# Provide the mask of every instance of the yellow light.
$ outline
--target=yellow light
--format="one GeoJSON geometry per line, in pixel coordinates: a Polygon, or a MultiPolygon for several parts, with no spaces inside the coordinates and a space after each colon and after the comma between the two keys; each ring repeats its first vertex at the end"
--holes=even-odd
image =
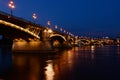
{"type": "Polygon", "coordinates": [[[53,32],[52,29],[48,29],[48,32],[51,33],[53,32]]]}
{"type": "Polygon", "coordinates": [[[91,50],[95,50],[95,46],[91,46],[91,50]]]}
{"type": "Polygon", "coordinates": [[[47,32],[46,28],[44,31],[45,32],[47,32]]]}
{"type": "Polygon", "coordinates": [[[39,39],[40,39],[40,37],[34,33],[28,30],[21,27],[17,25],[13,24],[12,23],[1,20],[0,19],[0,24],[2,24],[6,26],[7,26],[18,29],[19,30],[26,32],[34,36],[39,39]]]}
{"type": "Polygon", "coordinates": [[[53,80],[54,78],[55,73],[53,67],[53,61],[52,60],[48,60],[47,65],[45,68],[46,69],[45,73],[46,75],[46,79],[49,80],[53,80]]]}

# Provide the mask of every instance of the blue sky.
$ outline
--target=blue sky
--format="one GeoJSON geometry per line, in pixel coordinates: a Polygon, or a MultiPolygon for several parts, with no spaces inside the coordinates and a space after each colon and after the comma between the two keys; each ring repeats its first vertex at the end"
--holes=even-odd
{"type": "MultiPolygon", "coordinates": [[[[51,27],[55,26],[53,25],[58,25],[58,27],[61,27],[72,33],[76,35],[83,36],[91,36],[89,37],[98,36],[110,36],[115,37],[120,35],[120,4],[119,6],[120,1],[118,0],[14,0],[16,7],[13,11],[13,15],[24,18],[33,22],[32,15],[34,12],[36,13],[38,17],[37,22],[39,24],[46,25],[47,21],[50,20],[51,22],[51,27]]],[[[0,0],[0,10],[5,12],[10,13],[10,8],[9,10],[8,4],[9,0],[0,0]]]]}

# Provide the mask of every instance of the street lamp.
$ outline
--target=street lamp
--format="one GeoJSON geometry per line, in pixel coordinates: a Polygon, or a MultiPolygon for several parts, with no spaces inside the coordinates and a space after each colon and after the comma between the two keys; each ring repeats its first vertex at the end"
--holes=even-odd
{"type": "Polygon", "coordinates": [[[37,19],[37,17],[36,13],[33,13],[33,16],[32,16],[34,20],[34,22],[35,24],[35,20],[37,19]]]}
{"type": "Polygon", "coordinates": [[[66,30],[64,30],[64,33],[66,33],[66,30]]]}
{"type": "Polygon", "coordinates": [[[60,28],[60,32],[61,31],[64,29],[60,28]]]}
{"type": "Polygon", "coordinates": [[[55,29],[59,28],[57,27],[59,26],[55,25],[55,29]]]}
{"type": "Polygon", "coordinates": [[[11,0],[8,5],[10,7],[11,11],[11,17],[12,15],[12,9],[16,8],[15,7],[14,2],[11,0]]]}
{"type": "Polygon", "coordinates": [[[51,28],[50,27],[51,24],[50,21],[47,21],[46,33],[48,34],[46,34],[48,39],[49,36],[51,32],[52,33],[53,32],[51,28]]]}
{"type": "Polygon", "coordinates": [[[51,24],[50,21],[47,22],[48,27],[49,29],[51,24]]]}

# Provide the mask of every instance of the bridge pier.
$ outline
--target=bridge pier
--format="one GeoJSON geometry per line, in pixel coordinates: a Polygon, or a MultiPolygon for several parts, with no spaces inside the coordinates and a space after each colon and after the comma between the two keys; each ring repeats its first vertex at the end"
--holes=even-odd
{"type": "Polygon", "coordinates": [[[49,35],[48,31],[44,30],[42,33],[42,38],[43,40],[42,41],[45,49],[49,50],[53,50],[53,48],[49,40],[49,35]]]}
{"type": "Polygon", "coordinates": [[[30,53],[36,53],[34,52],[41,53],[48,53],[55,52],[47,36],[48,36],[46,32],[43,32],[41,37],[44,39],[41,41],[42,40],[38,41],[29,41],[31,42],[23,41],[13,42],[12,48],[13,52],[21,52],[22,51],[30,53]]]}
{"type": "Polygon", "coordinates": [[[49,28],[45,29],[46,28],[40,25],[35,24],[21,18],[15,17],[16,16],[11,17],[7,17],[10,16],[4,13],[0,14],[0,34],[4,35],[10,38],[11,39],[15,39],[17,40],[18,38],[18,42],[14,42],[13,45],[13,49],[18,50],[35,50],[33,51],[38,50],[39,52],[42,51],[53,51],[53,45],[51,44],[56,40],[60,41],[58,42],[60,43],[56,45],[58,46],[54,46],[54,47],[58,47],[60,46],[62,48],[66,47],[65,48],[70,46],[70,47],[72,46],[68,43],[69,41],[70,40],[66,39],[67,37],[71,38],[72,37],[67,34],[63,33],[53,30],[54,31],[49,30],[49,28]],[[19,39],[23,39],[23,41],[20,41],[19,43],[19,39]],[[35,40],[35,38],[39,40],[41,41],[39,41],[35,40]]]}
{"type": "Polygon", "coordinates": [[[38,41],[31,42],[27,42],[23,41],[24,42],[13,42],[12,48],[13,52],[21,52],[25,53],[23,52],[32,53],[45,53],[54,52],[54,51],[49,43],[50,42],[44,41],[46,42],[40,41],[36,42],[38,41]]]}

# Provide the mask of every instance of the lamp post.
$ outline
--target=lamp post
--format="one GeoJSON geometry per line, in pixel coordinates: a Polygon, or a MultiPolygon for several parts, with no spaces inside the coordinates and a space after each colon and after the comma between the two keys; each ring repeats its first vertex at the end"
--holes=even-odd
{"type": "Polygon", "coordinates": [[[14,2],[11,0],[8,5],[10,7],[11,11],[11,17],[13,13],[12,10],[13,9],[15,8],[14,2]]]}
{"type": "Polygon", "coordinates": [[[48,27],[49,29],[51,24],[50,21],[47,22],[48,27]]]}
{"type": "Polygon", "coordinates": [[[34,20],[34,24],[37,18],[36,12],[35,14],[34,12],[32,16],[34,20]]]}
{"type": "Polygon", "coordinates": [[[61,27],[60,29],[61,33],[63,29],[61,27]]]}
{"type": "Polygon", "coordinates": [[[59,28],[57,27],[59,26],[55,25],[55,29],[59,28]]]}
{"type": "Polygon", "coordinates": [[[46,33],[47,37],[47,39],[52,32],[53,32],[51,28],[50,27],[51,24],[50,21],[47,21],[46,33]]]}

